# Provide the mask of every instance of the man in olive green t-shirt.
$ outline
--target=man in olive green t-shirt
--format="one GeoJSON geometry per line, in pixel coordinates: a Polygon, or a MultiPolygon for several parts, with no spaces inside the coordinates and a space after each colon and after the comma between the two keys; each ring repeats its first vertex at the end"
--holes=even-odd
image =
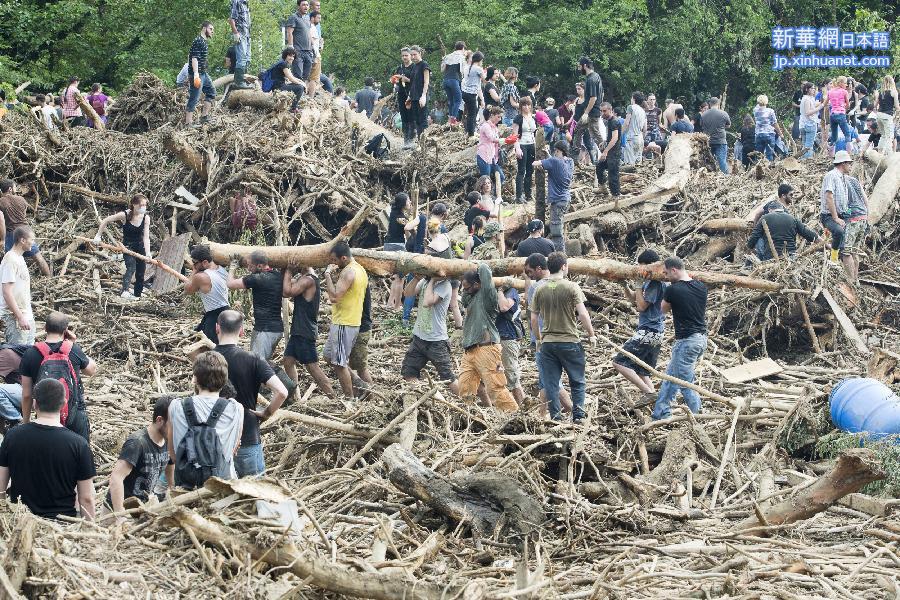
{"type": "Polygon", "coordinates": [[[585,306],[585,296],[578,285],[565,279],[568,271],[566,254],[555,252],[550,254],[547,261],[550,274],[547,281],[535,294],[532,302],[531,323],[533,331],[538,331],[537,346],[541,356],[538,366],[545,390],[551,419],[560,421],[562,414],[559,399],[561,371],[567,372],[571,388],[573,422],[579,424],[584,417],[585,385],[585,356],[576,323],[576,314],[588,334],[592,347],[597,343],[590,317],[585,306]],[[539,317],[542,325],[538,329],[539,317]]]}

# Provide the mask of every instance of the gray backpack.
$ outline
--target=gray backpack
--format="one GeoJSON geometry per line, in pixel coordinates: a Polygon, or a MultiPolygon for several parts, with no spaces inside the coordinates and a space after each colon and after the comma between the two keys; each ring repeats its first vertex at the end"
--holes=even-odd
{"type": "Polygon", "coordinates": [[[228,399],[218,398],[206,422],[202,423],[197,420],[192,397],[186,397],[181,400],[188,427],[176,450],[175,467],[175,484],[186,489],[195,489],[203,486],[206,480],[211,476],[228,477],[228,469],[221,442],[216,432],[216,424],[229,403],[228,399]]]}

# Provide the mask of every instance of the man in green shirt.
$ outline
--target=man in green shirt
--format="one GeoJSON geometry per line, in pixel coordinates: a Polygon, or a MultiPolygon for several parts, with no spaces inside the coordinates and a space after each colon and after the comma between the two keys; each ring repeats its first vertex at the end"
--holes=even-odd
{"type": "Polygon", "coordinates": [[[488,395],[493,405],[498,409],[505,412],[515,412],[519,406],[506,386],[507,382],[502,363],[502,352],[499,333],[496,326],[496,319],[499,313],[498,293],[493,284],[491,269],[484,263],[480,263],[478,269],[464,273],[462,282],[463,304],[466,308],[466,316],[463,328],[463,342],[464,352],[459,380],[459,393],[462,398],[477,395],[479,384],[483,382],[488,395]]]}
{"type": "Polygon", "coordinates": [[[571,388],[573,422],[579,424],[584,419],[585,383],[585,356],[576,323],[576,314],[588,334],[591,345],[596,346],[597,341],[589,315],[585,306],[585,296],[578,285],[565,279],[568,271],[566,254],[554,251],[547,259],[549,273],[548,282],[535,292],[531,309],[531,325],[533,331],[539,331],[536,342],[541,358],[538,364],[552,420],[561,420],[562,414],[559,398],[561,371],[567,372],[571,388]]]}

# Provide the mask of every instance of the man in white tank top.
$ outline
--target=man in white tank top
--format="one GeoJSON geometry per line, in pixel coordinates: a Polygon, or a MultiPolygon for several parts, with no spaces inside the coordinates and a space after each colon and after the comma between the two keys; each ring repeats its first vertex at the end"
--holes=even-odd
{"type": "Polygon", "coordinates": [[[193,268],[193,273],[190,279],[185,285],[185,294],[199,293],[204,309],[204,315],[199,325],[195,327],[195,331],[202,331],[207,338],[214,343],[218,345],[218,337],[216,333],[216,322],[219,314],[229,308],[229,298],[227,284],[227,271],[213,261],[209,245],[197,245],[190,252],[193,268]]]}

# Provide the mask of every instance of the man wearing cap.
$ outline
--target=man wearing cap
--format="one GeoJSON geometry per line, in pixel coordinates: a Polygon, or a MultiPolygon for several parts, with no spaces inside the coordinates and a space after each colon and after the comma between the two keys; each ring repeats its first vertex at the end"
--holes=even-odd
{"type": "Polygon", "coordinates": [[[818,241],[820,237],[798,219],[787,212],[784,205],[778,201],[770,201],[765,207],[765,213],[758,221],[747,242],[748,248],[753,250],[759,259],[765,261],[774,258],[765,233],[766,226],[778,256],[788,255],[792,258],[796,251],[796,239],[798,235],[811,242],[818,241]]]}
{"type": "Polygon", "coordinates": [[[503,258],[502,238],[499,223],[492,221],[485,226],[482,236],[484,241],[472,250],[471,258],[475,260],[489,260],[503,258]]]}
{"type": "Polygon", "coordinates": [[[526,231],[530,236],[518,244],[516,252],[518,257],[526,258],[535,253],[538,253],[546,257],[555,250],[553,243],[548,239],[543,237],[544,225],[542,221],[538,219],[533,219],[526,226],[526,231]]]}
{"type": "Polygon", "coordinates": [[[547,201],[550,207],[549,227],[550,231],[550,238],[556,251],[564,252],[565,248],[563,218],[568,209],[571,198],[571,187],[574,171],[574,160],[568,156],[569,146],[566,141],[560,140],[553,145],[553,155],[544,160],[534,161],[533,166],[546,171],[548,184],[547,201]]]}
{"type": "Polygon", "coordinates": [[[832,235],[832,243],[831,260],[836,263],[842,245],[846,223],[845,219],[849,216],[848,207],[848,187],[847,178],[852,166],[852,159],[847,151],[842,150],[835,153],[833,161],[834,168],[824,175],[820,196],[820,220],[822,224],[832,235]]]}

